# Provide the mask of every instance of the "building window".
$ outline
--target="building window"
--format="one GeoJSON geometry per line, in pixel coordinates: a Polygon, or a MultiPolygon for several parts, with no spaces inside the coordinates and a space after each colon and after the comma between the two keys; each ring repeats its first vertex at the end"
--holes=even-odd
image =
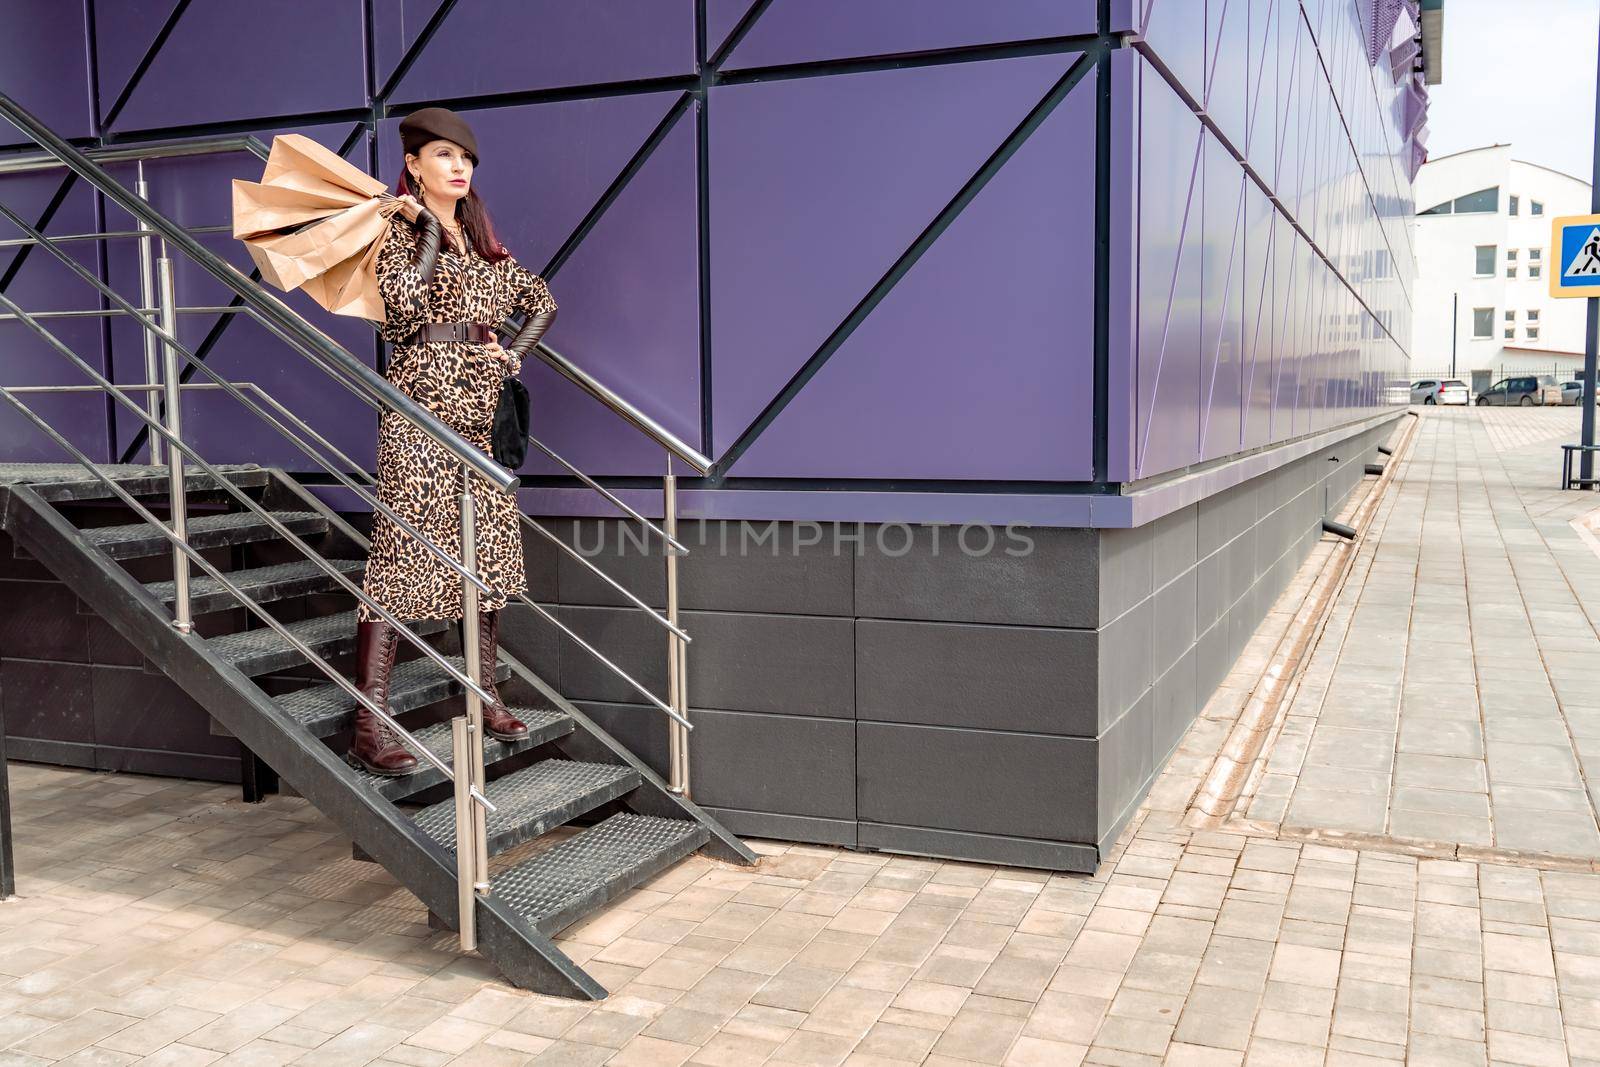
{"type": "Polygon", "coordinates": [[[1509,309],[1504,312],[1504,318],[1507,323],[1514,323],[1516,320],[1516,311],[1513,309],[1509,309]]]}
{"type": "Polygon", "coordinates": [[[1515,339],[1516,330],[1512,327],[1506,327],[1503,332],[1504,339],[1511,340],[1515,339]]]}
{"type": "Polygon", "coordinates": [[[1528,278],[1537,278],[1541,277],[1542,272],[1540,263],[1530,263],[1528,267],[1528,278]]]}
{"type": "Polygon", "coordinates": [[[1493,312],[1492,308],[1473,308],[1473,338],[1478,339],[1487,339],[1492,338],[1493,320],[1493,312]]]}
{"type": "Polygon", "coordinates": [[[1519,197],[1511,194],[1508,198],[1508,215],[1515,216],[1519,214],[1519,197]]]}
{"type": "Polygon", "coordinates": [[[1537,216],[1544,214],[1544,207],[1543,203],[1535,200],[1530,200],[1530,214],[1537,216]]]}
{"type": "Polygon", "coordinates": [[[1477,277],[1485,277],[1492,276],[1495,270],[1496,246],[1489,245],[1485,246],[1475,246],[1475,272],[1477,277]]]}
{"type": "Polygon", "coordinates": [[[1538,340],[1540,331],[1538,327],[1530,326],[1525,329],[1526,338],[1529,340],[1538,340]]]}
{"type": "MultiPolygon", "coordinates": [[[[1481,190],[1438,204],[1418,213],[1422,215],[1481,213],[1493,213],[1498,211],[1498,186],[1481,190]]],[[[1542,206],[1536,205],[1535,215],[1542,212],[1542,206]]]]}
{"type": "Polygon", "coordinates": [[[1529,309],[1526,313],[1527,319],[1529,323],[1537,323],[1540,318],[1540,313],[1539,309],[1529,309]]]}

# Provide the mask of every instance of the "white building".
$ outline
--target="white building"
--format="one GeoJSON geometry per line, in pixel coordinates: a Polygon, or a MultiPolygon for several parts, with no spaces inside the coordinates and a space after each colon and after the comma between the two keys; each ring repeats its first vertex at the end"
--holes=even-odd
{"type": "Polygon", "coordinates": [[[1511,145],[1491,145],[1429,160],[1419,171],[1413,188],[1418,213],[1411,221],[1412,243],[1417,259],[1417,278],[1413,295],[1411,362],[1413,379],[1451,374],[1454,339],[1454,374],[1479,392],[1501,376],[1519,371],[1555,374],[1565,381],[1581,368],[1585,328],[1584,301],[1551,299],[1546,272],[1553,268],[1550,238],[1552,217],[1590,213],[1590,184],[1543,166],[1513,159],[1511,145]]]}

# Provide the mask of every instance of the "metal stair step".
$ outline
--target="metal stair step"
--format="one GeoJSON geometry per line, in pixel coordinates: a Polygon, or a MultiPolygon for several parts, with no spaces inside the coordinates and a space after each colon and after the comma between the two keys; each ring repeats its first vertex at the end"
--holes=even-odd
{"type": "MultiPolygon", "coordinates": [[[[347,724],[357,704],[338,684],[328,682],[276,696],[275,701],[298,722],[316,736],[324,737],[337,732],[347,724]]],[[[391,713],[397,714],[419,708],[462,692],[463,688],[430,658],[420,657],[396,665],[391,672],[388,705],[391,713]]],[[[502,662],[497,664],[495,682],[505,681],[510,675],[510,666],[502,662]]],[[[465,661],[460,657],[448,657],[453,666],[464,673],[465,661]]]]}
{"type": "MultiPolygon", "coordinates": [[[[307,558],[291,562],[227,572],[228,579],[259,604],[338,589],[337,582],[324,569],[307,558]]],[[[237,606],[236,601],[221,583],[207,575],[201,574],[191,578],[190,595],[192,610],[196,615],[237,606]]],[[[358,584],[366,564],[364,560],[328,559],[328,563],[358,584]]],[[[169,604],[175,599],[174,582],[168,581],[146,583],[146,587],[157,599],[169,604]]]]}
{"type": "MultiPolygon", "coordinates": [[[[575,727],[573,720],[564,713],[555,710],[513,707],[512,711],[530,728],[528,737],[515,742],[503,742],[491,737],[485,739],[484,758],[486,767],[572,732],[575,727]]],[[[422,762],[415,773],[401,777],[377,776],[358,769],[357,775],[369,789],[390,800],[400,800],[446,781],[445,775],[426,762],[422,762]]],[[[423,746],[449,764],[453,756],[453,740],[450,721],[430,725],[411,732],[423,746]]]]}
{"type": "MultiPolygon", "coordinates": [[[[281,535],[261,515],[247,511],[189,516],[188,539],[192,548],[205,549],[275,539],[281,535]]],[[[124,525],[88,528],[81,531],[86,540],[114,559],[121,560],[162,554],[170,551],[171,543],[167,537],[145,522],[124,525]]],[[[315,512],[272,512],[273,517],[294,533],[301,536],[325,532],[328,521],[315,512]]]]}
{"type": "MultiPolygon", "coordinates": [[[[108,499],[116,496],[111,489],[74,463],[57,475],[46,470],[28,479],[30,487],[42,498],[53,503],[108,499]]],[[[116,464],[101,468],[117,485],[136,498],[167,497],[169,488],[169,479],[165,468],[146,465],[116,464]]],[[[260,488],[271,483],[271,471],[252,465],[230,465],[217,468],[229,482],[238,488],[260,488]]],[[[202,469],[188,468],[185,472],[185,493],[221,491],[216,481],[202,469]]],[[[6,465],[0,464],[0,480],[3,480],[6,465]]]]}
{"type": "MultiPolygon", "coordinates": [[[[553,759],[542,761],[487,783],[484,792],[498,809],[487,816],[488,852],[492,856],[524,841],[530,840],[636,788],[642,780],[631,766],[553,759]]],[[[455,815],[453,798],[428,807],[414,817],[419,827],[448,850],[455,848],[455,815]]]]}
{"type": "Polygon", "coordinates": [[[491,878],[491,891],[544,935],[550,936],[699,849],[710,840],[710,831],[698,822],[623,812],[613,815],[569,839],[491,878]]]}
{"type": "MultiPolygon", "coordinates": [[[[207,647],[216,655],[246,675],[256,676],[304,663],[305,658],[274,629],[262,627],[207,639],[207,647]]],[[[330,658],[353,650],[356,645],[356,612],[352,610],[287,624],[286,629],[322,658],[330,658]]],[[[409,624],[413,631],[423,636],[444,631],[446,622],[439,620],[423,620],[409,624]]]]}

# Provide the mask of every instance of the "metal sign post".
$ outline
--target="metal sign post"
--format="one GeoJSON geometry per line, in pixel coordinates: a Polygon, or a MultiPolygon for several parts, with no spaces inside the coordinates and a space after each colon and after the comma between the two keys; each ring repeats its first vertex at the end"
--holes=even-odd
{"type": "Polygon", "coordinates": [[[1592,138],[1590,215],[1557,218],[1552,221],[1552,248],[1556,263],[1549,280],[1550,295],[1557,298],[1583,297],[1587,299],[1585,352],[1582,378],[1579,476],[1582,486],[1592,484],[1595,435],[1597,341],[1600,337],[1600,307],[1596,301],[1600,294],[1600,64],[1597,64],[1595,105],[1592,138]]]}
{"type": "MultiPolygon", "coordinates": [[[[1596,341],[1600,341],[1600,289],[1600,210],[1593,214],[1558,217],[1552,220],[1551,245],[1554,263],[1549,275],[1549,293],[1554,298],[1582,298],[1587,300],[1585,354],[1582,376],[1581,419],[1579,473],[1583,485],[1593,478],[1593,446],[1595,442],[1596,341]]],[[[1591,195],[1600,198],[1600,186],[1591,195]]],[[[1599,209],[1600,203],[1592,200],[1592,206],[1599,209]]],[[[1596,162],[1600,164],[1600,152],[1596,153],[1596,162]]]]}

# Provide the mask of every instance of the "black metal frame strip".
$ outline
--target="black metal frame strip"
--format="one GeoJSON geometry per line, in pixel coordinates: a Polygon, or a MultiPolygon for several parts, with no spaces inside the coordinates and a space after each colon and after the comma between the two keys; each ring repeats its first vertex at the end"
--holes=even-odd
{"type": "MultiPolygon", "coordinates": [[[[1110,278],[1112,130],[1111,48],[1102,47],[1096,61],[1097,72],[1095,185],[1094,290],[1092,409],[1093,413],[1091,477],[1097,485],[1107,482],[1109,475],[1110,278]]],[[[1098,0],[1098,29],[1103,38],[1108,34],[1111,20],[1110,0],[1098,0]]]]}

